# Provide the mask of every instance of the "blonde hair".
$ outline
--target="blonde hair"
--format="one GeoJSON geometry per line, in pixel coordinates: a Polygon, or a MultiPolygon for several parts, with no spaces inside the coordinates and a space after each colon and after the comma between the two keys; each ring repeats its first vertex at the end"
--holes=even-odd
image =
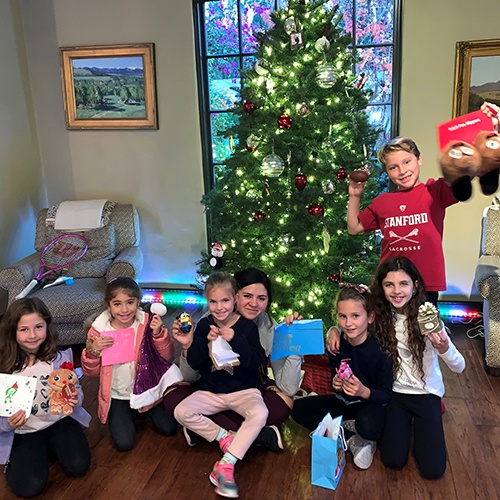
{"type": "Polygon", "coordinates": [[[416,143],[412,139],[405,137],[398,136],[392,139],[385,144],[379,151],[377,155],[377,158],[385,171],[387,167],[386,163],[386,159],[387,155],[393,152],[398,151],[405,151],[411,153],[415,155],[417,159],[420,158],[420,152],[416,143]]]}

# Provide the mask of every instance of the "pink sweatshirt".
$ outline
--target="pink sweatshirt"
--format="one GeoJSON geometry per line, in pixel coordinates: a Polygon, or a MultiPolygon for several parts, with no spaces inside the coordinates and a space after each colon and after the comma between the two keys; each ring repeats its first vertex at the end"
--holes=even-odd
{"type": "MultiPolygon", "coordinates": [[[[81,364],[84,375],[91,377],[100,377],[100,381],[98,395],[98,418],[103,424],[106,423],[111,401],[111,389],[113,365],[101,366],[101,357],[96,357],[90,354],[84,349],[81,356],[81,364]]],[[[165,359],[169,360],[174,355],[174,346],[166,328],[164,327],[161,334],[158,338],[153,338],[155,346],[159,354],[165,359]]],[[[148,318],[148,314],[141,310],[138,310],[137,317],[139,324],[136,337],[135,354],[135,359],[136,369],[140,353],[140,348],[148,318]]],[[[104,311],[93,323],[87,335],[87,338],[94,338],[100,336],[106,325],[110,321],[111,317],[108,311],[104,311]]],[[[139,409],[140,413],[146,411],[161,401],[161,398],[158,402],[150,406],[139,409]]]]}

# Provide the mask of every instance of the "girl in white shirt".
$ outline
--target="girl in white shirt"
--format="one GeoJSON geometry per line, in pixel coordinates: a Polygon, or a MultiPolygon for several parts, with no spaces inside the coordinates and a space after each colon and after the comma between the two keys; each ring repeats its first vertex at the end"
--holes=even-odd
{"type": "Polygon", "coordinates": [[[425,284],[414,264],[407,257],[392,257],[379,264],[371,291],[376,301],[376,334],[382,347],[390,356],[394,364],[394,378],[392,399],[388,405],[386,423],[380,446],[382,460],[385,466],[394,469],[402,469],[407,462],[413,433],[414,456],[420,472],[427,479],[437,479],[444,474],[446,467],[446,448],[442,420],[441,399],[444,394],[444,385],[439,363],[440,357],[454,373],[461,373],[465,367],[465,361],[448,336],[444,328],[437,334],[422,334],[417,319],[419,307],[426,301],[425,284]]]}

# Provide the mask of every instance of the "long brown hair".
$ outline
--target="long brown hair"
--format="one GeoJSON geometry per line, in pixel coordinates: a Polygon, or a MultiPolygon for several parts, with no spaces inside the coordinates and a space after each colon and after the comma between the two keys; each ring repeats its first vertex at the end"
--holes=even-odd
{"type": "Polygon", "coordinates": [[[394,323],[396,314],[386,297],[382,284],[388,273],[395,271],[403,271],[409,276],[413,283],[414,289],[413,295],[405,307],[406,318],[405,322],[408,332],[408,346],[414,363],[422,380],[424,376],[423,365],[423,355],[425,347],[425,339],[419,328],[417,319],[419,306],[425,302],[427,298],[423,279],[412,261],[405,257],[392,257],[379,264],[375,275],[374,282],[371,288],[375,303],[375,333],[382,347],[388,354],[393,362],[393,374],[395,379],[401,365],[401,359],[398,352],[396,335],[394,323]]]}
{"type": "Polygon", "coordinates": [[[34,298],[26,297],[15,301],[9,306],[0,323],[0,373],[12,373],[20,370],[29,364],[29,354],[21,348],[17,342],[17,327],[19,322],[23,316],[35,313],[39,315],[46,323],[46,338],[40,346],[36,355],[37,360],[49,362],[53,360],[56,356],[58,351],[57,346],[57,334],[52,323],[52,317],[46,305],[39,298],[33,297],[34,298]]]}

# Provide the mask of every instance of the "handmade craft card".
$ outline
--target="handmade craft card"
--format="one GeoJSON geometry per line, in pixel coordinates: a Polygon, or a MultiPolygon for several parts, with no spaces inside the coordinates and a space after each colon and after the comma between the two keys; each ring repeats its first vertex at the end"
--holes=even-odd
{"type": "Polygon", "coordinates": [[[211,341],[209,345],[209,352],[215,367],[218,369],[220,369],[227,365],[235,366],[239,364],[239,354],[234,352],[231,347],[231,346],[226,340],[219,336],[216,340],[211,341]]]}
{"type": "Polygon", "coordinates": [[[31,411],[36,389],[37,378],[10,374],[0,374],[0,416],[8,417],[20,410],[24,410],[27,416],[31,415],[31,411]]]}
{"type": "Polygon", "coordinates": [[[280,358],[290,355],[321,354],[325,352],[324,347],[323,324],[321,319],[314,319],[310,320],[305,320],[295,321],[288,327],[284,322],[275,328],[272,349],[270,359],[274,361],[280,358]]]}
{"type": "Polygon", "coordinates": [[[113,365],[134,361],[135,357],[135,333],[134,328],[126,328],[126,329],[107,331],[102,332],[100,336],[108,336],[114,338],[114,344],[110,347],[102,350],[102,355],[101,360],[102,366],[113,365]]]}
{"type": "Polygon", "coordinates": [[[494,130],[492,119],[482,111],[478,110],[458,117],[454,119],[441,124],[437,126],[439,147],[442,151],[450,141],[461,141],[473,144],[479,132],[494,130]]]}

